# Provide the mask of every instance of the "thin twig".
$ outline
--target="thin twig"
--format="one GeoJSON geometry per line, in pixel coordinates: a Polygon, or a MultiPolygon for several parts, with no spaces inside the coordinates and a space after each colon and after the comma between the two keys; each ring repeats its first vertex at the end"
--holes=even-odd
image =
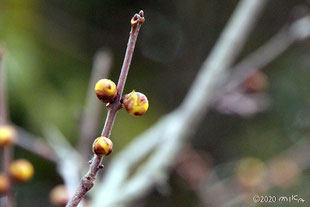
{"type": "Polygon", "coordinates": [[[101,113],[103,108],[101,103],[97,99],[94,93],[94,86],[99,79],[102,78],[108,77],[108,75],[112,65],[112,56],[109,51],[104,50],[97,52],[94,58],[92,71],[88,89],[87,94],[86,103],[84,109],[82,113],[80,127],[80,136],[79,149],[84,158],[88,160],[88,155],[91,151],[91,147],[92,141],[96,135],[98,130],[101,117],[101,113]]]}
{"type": "Polygon", "coordinates": [[[177,155],[181,152],[187,140],[196,130],[211,105],[215,90],[222,86],[229,73],[228,70],[232,65],[246,41],[267,0],[242,0],[239,5],[212,52],[204,63],[191,88],[180,107],[162,119],[146,132],[131,143],[120,155],[115,157],[108,170],[101,186],[94,198],[94,207],[112,206],[116,205],[120,207],[125,206],[131,201],[145,194],[156,183],[160,183],[165,182],[170,168],[173,164],[177,155]],[[154,150],[149,158],[126,183],[126,180],[133,165],[122,165],[117,163],[126,163],[129,158],[131,163],[136,163],[144,158],[150,151],[154,150]],[[135,156],[135,161],[129,157],[133,156],[133,151],[143,156],[135,156]],[[102,196],[105,196],[105,202],[101,202],[102,196]],[[142,142],[146,144],[144,146],[137,144],[142,142]],[[147,150],[142,149],[147,147],[147,150]]]}
{"type": "MultiPolygon", "coordinates": [[[[3,68],[3,57],[4,53],[2,49],[0,47],[0,126],[3,125],[7,124],[8,120],[8,115],[7,111],[8,109],[7,104],[6,93],[6,86],[5,81],[6,77],[5,72],[3,68]]],[[[3,158],[3,164],[2,162],[4,173],[7,177],[9,182],[9,188],[6,193],[6,198],[4,201],[6,207],[12,207],[13,205],[12,186],[12,182],[9,175],[9,167],[11,162],[12,156],[12,150],[11,146],[5,146],[2,151],[3,153],[2,160],[3,158]]]]}
{"type": "MultiPolygon", "coordinates": [[[[141,26],[144,21],[144,15],[143,11],[140,11],[139,14],[135,14],[131,21],[131,30],[128,42],[125,56],[118,83],[117,88],[118,93],[114,101],[108,107],[108,112],[105,124],[101,135],[106,137],[110,137],[111,131],[116,117],[117,111],[121,108],[121,103],[120,101],[122,96],[128,73],[133,54],[135,46],[139,31],[141,26]]],[[[92,158],[89,170],[86,174],[81,181],[79,186],[74,195],[68,203],[66,207],[76,207],[83,198],[88,191],[93,187],[96,176],[98,171],[101,164],[102,157],[96,155],[92,158]]]]}
{"type": "Polygon", "coordinates": [[[5,84],[5,72],[2,65],[3,65],[3,59],[4,53],[2,49],[0,47],[0,125],[2,125],[6,124],[7,120],[7,107],[6,103],[5,84]]]}

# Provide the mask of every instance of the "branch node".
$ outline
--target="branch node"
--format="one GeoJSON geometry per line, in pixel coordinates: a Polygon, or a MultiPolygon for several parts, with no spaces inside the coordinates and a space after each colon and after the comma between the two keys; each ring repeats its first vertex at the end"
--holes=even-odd
{"type": "Polygon", "coordinates": [[[82,179],[82,184],[83,188],[87,190],[87,191],[91,189],[94,185],[94,180],[96,179],[94,179],[89,176],[85,177],[82,179]]]}

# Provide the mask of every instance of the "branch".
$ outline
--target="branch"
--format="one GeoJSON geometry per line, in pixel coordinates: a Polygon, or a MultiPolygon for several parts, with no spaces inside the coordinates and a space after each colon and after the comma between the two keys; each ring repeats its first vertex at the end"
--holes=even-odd
{"type": "Polygon", "coordinates": [[[126,206],[127,203],[147,193],[149,188],[156,183],[161,183],[167,179],[168,170],[173,164],[176,157],[181,151],[186,141],[195,131],[198,125],[202,120],[210,106],[216,89],[221,86],[228,75],[228,70],[236,59],[257,19],[266,1],[264,0],[243,0],[239,5],[212,52],[203,65],[186,97],[180,107],[160,120],[158,123],[136,139],[114,159],[107,172],[103,182],[94,197],[94,206],[97,207],[118,205],[116,206],[126,206]],[[151,157],[140,167],[132,178],[128,182],[124,182],[128,176],[133,165],[142,160],[144,156],[152,152],[151,157]],[[104,195],[105,203],[101,200],[104,195]],[[131,164],[124,164],[127,162],[131,164]]]}
{"type": "MultiPolygon", "coordinates": [[[[7,112],[8,110],[7,103],[6,90],[6,86],[5,79],[6,81],[6,76],[5,72],[3,68],[3,60],[4,52],[1,47],[0,50],[0,126],[2,125],[6,125],[8,121],[8,116],[7,112]]],[[[6,198],[4,201],[4,205],[7,207],[12,207],[13,205],[12,186],[12,182],[9,175],[9,167],[11,162],[12,156],[12,148],[11,146],[7,146],[2,148],[2,163],[4,172],[8,179],[9,183],[9,188],[7,192],[6,193],[6,198]]]]}
{"type": "Polygon", "coordinates": [[[3,68],[3,60],[4,52],[2,48],[0,48],[0,125],[3,125],[7,123],[7,108],[6,97],[5,90],[6,92],[5,76],[5,72],[3,68]]]}
{"type": "MultiPolygon", "coordinates": [[[[126,81],[134,50],[139,31],[141,26],[144,21],[144,15],[143,11],[140,11],[139,14],[135,14],[131,21],[131,30],[123,64],[117,87],[118,93],[114,101],[108,105],[108,112],[105,124],[101,134],[101,136],[110,137],[111,132],[117,113],[121,106],[121,102],[120,102],[126,81]]],[[[88,191],[93,187],[96,176],[101,165],[102,157],[96,155],[92,158],[89,170],[82,180],[74,195],[68,203],[66,207],[76,207],[88,191]]]]}
{"type": "Polygon", "coordinates": [[[84,109],[82,113],[80,127],[80,135],[79,150],[86,160],[88,155],[91,150],[91,146],[93,138],[95,137],[99,128],[100,118],[101,120],[102,105],[97,99],[94,94],[93,88],[97,81],[102,77],[107,77],[111,68],[112,64],[112,55],[107,51],[98,51],[94,58],[92,72],[90,80],[87,94],[86,103],[84,109]]]}

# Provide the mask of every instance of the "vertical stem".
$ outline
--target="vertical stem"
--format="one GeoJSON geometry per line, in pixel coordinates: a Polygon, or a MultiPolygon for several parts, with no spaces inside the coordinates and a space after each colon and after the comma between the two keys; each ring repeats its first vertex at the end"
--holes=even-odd
{"type": "MultiPolygon", "coordinates": [[[[128,73],[132,58],[134,51],[137,38],[141,27],[141,23],[138,22],[137,15],[135,15],[132,20],[132,25],[130,33],[129,41],[128,42],[126,51],[122,67],[118,83],[117,88],[119,97],[120,96],[122,96],[128,73]]],[[[140,14],[143,19],[142,21],[140,20],[143,24],[144,19],[143,16],[143,12],[140,12],[140,14]]]]}
{"type": "MultiPolygon", "coordinates": [[[[104,127],[101,135],[106,137],[110,137],[112,128],[116,117],[117,113],[121,106],[121,102],[120,102],[123,92],[127,77],[134,50],[138,34],[141,26],[144,21],[144,15],[143,11],[140,11],[139,14],[135,14],[131,21],[131,30],[128,42],[123,64],[120,75],[117,87],[118,94],[113,102],[109,103],[108,108],[108,112],[104,127]]],[[[92,158],[89,170],[85,176],[82,179],[73,197],[71,198],[66,207],[76,207],[80,202],[89,190],[93,187],[96,177],[98,171],[101,165],[102,157],[96,155],[92,158]]]]}
{"type": "MultiPolygon", "coordinates": [[[[6,92],[5,94],[6,89],[5,78],[6,80],[5,72],[2,65],[3,63],[3,57],[4,53],[2,49],[0,47],[0,126],[3,125],[7,124],[8,115],[7,114],[7,105],[6,92]]],[[[12,155],[12,151],[11,146],[5,146],[7,147],[3,147],[2,154],[2,165],[4,172],[8,179],[9,183],[9,188],[6,194],[6,198],[4,200],[4,206],[8,207],[12,207],[13,206],[12,187],[12,183],[9,174],[9,167],[11,160],[12,155]]]]}
{"type": "Polygon", "coordinates": [[[110,137],[111,132],[116,116],[118,110],[120,106],[121,105],[120,100],[122,96],[124,88],[127,78],[134,51],[136,42],[141,26],[141,25],[144,21],[144,15],[143,11],[140,11],[139,16],[137,14],[132,18],[131,23],[132,25],[125,55],[118,82],[117,87],[118,94],[117,95],[114,102],[110,104],[109,109],[104,128],[101,135],[106,137],[110,137]]]}
{"type": "Polygon", "coordinates": [[[6,96],[5,91],[5,73],[2,65],[3,55],[4,55],[2,50],[0,47],[0,125],[2,125],[6,124],[7,116],[6,96]]]}
{"type": "Polygon", "coordinates": [[[13,205],[12,187],[12,182],[9,175],[9,168],[11,161],[12,154],[12,150],[11,146],[7,146],[3,148],[3,159],[2,157],[3,164],[2,162],[5,175],[8,177],[9,184],[9,188],[7,192],[6,193],[6,197],[4,201],[6,207],[12,207],[13,205]]]}

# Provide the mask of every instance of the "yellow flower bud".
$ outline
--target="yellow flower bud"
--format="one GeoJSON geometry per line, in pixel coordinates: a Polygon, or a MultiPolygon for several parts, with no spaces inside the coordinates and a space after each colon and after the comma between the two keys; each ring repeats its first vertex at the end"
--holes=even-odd
{"type": "Polygon", "coordinates": [[[139,92],[135,92],[135,90],[133,90],[130,94],[126,94],[123,99],[123,104],[128,113],[134,116],[140,116],[144,114],[148,109],[149,105],[147,97],[143,94],[139,92]]]}
{"type": "Polygon", "coordinates": [[[92,148],[94,153],[99,156],[106,156],[110,154],[113,150],[113,144],[111,140],[109,138],[105,137],[99,137],[93,142],[93,146],[92,148]]]}
{"type": "Polygon", "coordinates": [[[25,182],[31,179],[34,173],[34,169],[32,164],[27,160],[23,159],[19,159],[12,162],[10,166],[10,174],[13,179],[18,182],[25,182]]]}
{"type": "Polygon", "coordinates": [[[1,174],[0,175],[0,195],[6,193],[9,188],[9,181],[7,177],[5,175],[1,174]]]}
{"type": "Polygon", "coordinates": [[[116,86],[114,82],[108,79],[102,79],[98,81],[95,86],[95,92],[99,100],[105,103],[106,103],[110,102],[114,100],[117,94],[117,90],[116,86]]]}
{"type": "Polygon", "coordinates": [[[11,144],[15,142],[16,140],[16,135],[17,135],[16,131],[13,127],[6,125],[2,125],[4,126],[0,126],[0,146],[6,146],[11,144]]]}
{"type": "Polygon", "coordinates": [[[64,186],[66,185],[57,185],[52,189],[50,193],[49,198],[54,207],[65,207],[68,202],[70,197],[67,188],[64,186]]]}

